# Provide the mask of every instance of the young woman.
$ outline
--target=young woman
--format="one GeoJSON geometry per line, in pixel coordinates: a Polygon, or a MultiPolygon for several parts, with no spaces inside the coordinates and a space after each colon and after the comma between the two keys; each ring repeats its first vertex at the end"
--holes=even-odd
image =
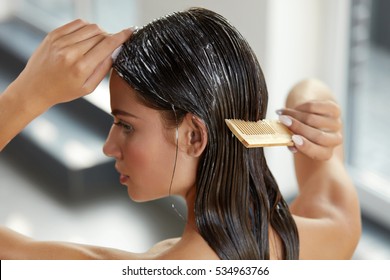
{"type": "MultiPolygon", "coordinates": [[[[135,201],[147,201],[171,195],[184,196],[188,210],[187,223],[181,238],[163,241],[144,254],[136,254],[112,249],[72,244],[35,241],[4,228],[0,230],[0,258],[23,258],[178,259],[288,259],[351,258],[360,236],[360,216],[356,193],[343,164],[340,112],[329,90],[321,82],[309,80],[299,83],[290,93],[280,118],[293,132],[295,164],[300,193],[290,207],[285,202],[267,165],[262,148],[247,149],[234,137],[225,124],[225,119],[232,118],[254,121],[265,118],[268,98],[266,84],[255,55],[243,37],[220,15],[205,9],[191,9],[161,18],[134,32],[124,44],[114,64],[110,80],[111,105],[114,122],[103,151],[115,159],[120,181],[127,188],[129,196],[135,201]]],[[[3,146],[31,119],[54,104],[76,98],[91,91],[103,77],[109,66],[108,53],[122,42],[128,31],[110,36],[89,25],[76,21],[52,32],[33,56],[25,70],[0,98],[0,127],[2,132],[0,142],[3,146]],[[36,92],[36,80],[44,76],[43,57],[50,60],[49,69],[54,70],[64,67],[68,74],[64,77],[52,76],[52,83],[36,92]],[[23,96],[28,91],[38,95],[33,104],[23,105],[23,96]],[[21,120],[10,126],[5,120],[17,116],[18,107],[24,108],[21,120]],[[74,86],[66,92],[67,82],[74,80],[74,86]],[[93,57],[99,57],[92,65],[93,57]],[[52,46],[61,46],[58,51],[52,46]]]]}

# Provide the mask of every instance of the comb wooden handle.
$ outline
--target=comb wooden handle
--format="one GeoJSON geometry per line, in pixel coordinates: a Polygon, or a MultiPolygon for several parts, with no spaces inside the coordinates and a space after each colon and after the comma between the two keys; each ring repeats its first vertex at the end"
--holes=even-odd
{"type": "Polygon", "coordinates": [[[292,140],[292,132],[284,125],[277,120],[268,120],[266,119],[255,122],[241,120],[235,119],[225,119],[226,124],[232,132],[240,141],[245,147],[250,148],[260,147],[281,146],[293,146],[294,144],[292,140]]]}

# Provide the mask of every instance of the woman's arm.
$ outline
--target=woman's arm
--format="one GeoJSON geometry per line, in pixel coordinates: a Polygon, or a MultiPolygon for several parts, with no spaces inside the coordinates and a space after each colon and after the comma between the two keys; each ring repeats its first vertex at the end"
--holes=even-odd
{"type": "Polygon", "coordinates": [[[334,259],[351,258],[361,234],[361,221],[357,193],[344,165],[340,114],[340,110],[334,99],[330,90],[322,83],[316,80],[306,80],[296,85],[291,91],[288,96],[285,109],[281,111],[283,121],[288,123],[287,117],[291,121],[290,128],[296,136],[294,138],[296,151],[294,155],[295,169],[300,192],[292,203],[290,208],[296,220],[300,237],[301,247],[301,253],[300,258],[319,259],[334,259]]]}
{"type": "Polygon", "coordinates": [[[20,234],[12,230],[2,226],[0,226],[0,260],[26,260],[30,259],[57,260],[75,260],[98,259],[108,260],[113,259],[145,259],[150,256],[146,254],[135,254],[120,250],[109,248],[86,245],[64,242],[42,241],[37,241],[20,234]]]}
{"type": "MultiPolygon", "coordinates": [[[[97,25],[85,23],[81,20],[76,20],[49,33],[29,60],[25,68],[19,76],[0,96],[0,152],[11,139],[25,127],[28,123],[54,105],[60,103],[69,101],[85,95],[93,91],[108,72],[112,64],[111,53],[131,35],[131,29],[111,35],[104,32],[97,25]]],[[[35,241],[4,227],[0,227],[0,259],[57,259],[116,258],[133,257],[126,252],[96,247],[65,243],[35,241]]]]}
{"type": "Polygon", "coordinates": [[[56,104],[72,100],[92,92],[108,72],[112,64],[111,53],[131,35],[131,30],[125,30],[113,35],[107,34],[94,24],[88,24],[81,20],[76,20],[50,32],[29,60],[25,68],[16,80],[8,86],[4,93],[0,95],[0,152],[10,140],[26,126],[29,122],[52,106],[56,104]]]}

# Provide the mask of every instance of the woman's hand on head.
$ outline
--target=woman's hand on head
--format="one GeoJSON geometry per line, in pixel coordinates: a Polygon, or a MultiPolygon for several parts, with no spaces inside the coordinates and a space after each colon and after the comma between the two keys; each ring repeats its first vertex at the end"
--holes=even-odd
{"type": "Polygon", "coordinates": [[[132,31],[127,29],[115,34],[108,34],[102,30],[97,25],[87,23],[81,20],[76,20],[60,27],[49,33],[29,60],[26,67],[16,81],[29,97],[37,98],[48,107],[60,103],[69,101],[91,93],[97,86],[105,76],[111,67],[112,63],[111,55],[114,50],[130,37],[132,31]]]}
{"type": "Polygon", "coordinates": [[[334,148],[342,144],[343,139],[342,134],[342,125],[340,116],[341,112],[339,106],[333,100],[314,100],[300,104],[295,107],[278,110],[280,121],[286,125],[293,133],[293,139],[295,146],[290,149],[294,152],[298,152],[302,153],[310,158],[318,160],[327,160],[331,158],[334,148]]]}

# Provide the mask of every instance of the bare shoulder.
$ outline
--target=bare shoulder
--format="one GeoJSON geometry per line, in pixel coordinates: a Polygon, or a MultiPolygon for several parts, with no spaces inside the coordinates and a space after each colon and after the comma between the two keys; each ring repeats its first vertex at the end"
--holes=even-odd
{"type": "Polygon", "coordinates": [[[159,243],[153,248],[155,254],[153,258],[163,260],[203,260],[218,260],[219,258],[217,254],[213,250],[201,236],[197,232],[189,235],[184,236],[181,238],[169,239],[159,243]]]}
{"type": "Polygon", "coordinates": [[[180,238],[171,238],[159,242],[155,244],[152,248],[151,248],[146,252],[151,256],[156,256],[160,255],[165,252],[169,250],[174,246],[180,241],[180,238]]]}

